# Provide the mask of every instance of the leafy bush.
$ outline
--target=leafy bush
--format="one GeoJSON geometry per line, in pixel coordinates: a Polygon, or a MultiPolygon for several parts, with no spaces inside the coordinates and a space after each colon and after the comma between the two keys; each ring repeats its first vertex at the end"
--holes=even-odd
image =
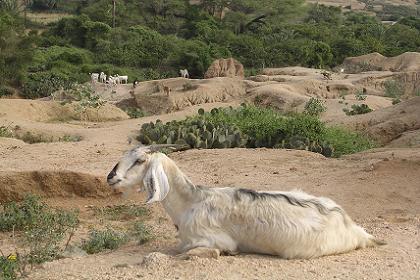
{"type": "Polygon", "coordinates": [[[140,109],[141,108],[133,107],[128,107],[123,109],[127,114],[130,118],[140,118],[146,116],[145,112],[140,109]]]}
{"type": "Polygon", "coordinates": [[[404,88],[402,84],[400,82],[393,80],[389,80],[384,82],[385,94],[386,97],[395,98],[400,98],[404,92],[404,88]]]}
{"type": "Polygon", "coordinates": [[[394,98],[392,101],[392,105],[395,105],[401,102],[402,101],[398,98],[394,98]]]}
{"type": "Polygon", "coordinates": [[[304,112],[312,116],[318,116],[322,113],[326,111],[327,107],[326,109],[325,103],[324,101],[317,98],[311,97],[309,101],[305,104],[305,108],[304,112]]]}
{"type": "Polygon", "coordinates": [[[60,89],[67,89],[72,86],[72,82],[67,75],[57,72],[46,71],[48,72],[41,72],[33,73],[29,74],[27,78],[23,81],[23,93],[22,93],[25,98],[37,98],[50,96],[54,92],[60,89]]]}
{"type": "Polygon", "coordinates": [[[16,255],[12,254],[8,256],[1,255],[3,256],[0,256],[0,279],[5,280],[13,280],[18,279],[19,261],[16,255]]]}
{"type": "Polygon", "coordinates": [[[83,241],[82,245],[82,249],[86,251],[89,254],[94,254],[106,250],[113,250],[118,248],[122,245],[128,242],[128,237],[126,234],[117,232],[109,228],[103,231],[95,230],[90,231],[89,235],[89,239],[83,241]]]}
{"type": "Polygon", "coordinates": [[[364,94],[363,91],[358,91],[356,94],[356,98],[357,100],[362,101],[366,100],[367,96],[367,95],[364,94]]]}
{"type": "Polygon", "coordinates": [[[0,86],[0,98],[5,96],[9,96],[13,94],[14,92],[12,88],[4,86],[0,86]]]}
{"type": "Polygon", "coordinates": [[[137,242],[139,245],[143,244],[147,242],[153,238],[153,235],[151,231],[143,222],[139,221],[138,221],[133,224],[130,234],[137,242]]]}
{"type": "Polygon", "coordinates": [[[24,268],[27,264],[37,264],[54,259],[60,256],[63,249],[59,247],[66,236],[71,238],[72,234],[78,225],[78,214],[74,211],[66,211],[58,209],[53,209],[41,201],[35,196],[27,196],[21,203],[11,202],[4,204],[0,213],[0,231],[15,231],[22,232],[19,238],[23,245],[28,248],[27,253],[23,255],[16,253],[12,255],[13,257],[5,260],[4,257],[0,259],[0,264],[8,270],[8,275],[13,275],[18,267],[24,268]]]}
{"type": "Polygon", "coordinates": [[[0,126],[0,137],[6,137],[10,138],[13,137],[13,130],[11,130],[10,126],[0,126]]]}
{"type": "Polygon", "coordinates": [[[339,157],[343,155],[355,153],[374,148],[378,145],[375,142],[367,137],[360,134],[341,127],[329,127],[326,131],[325,137],[334,149],[333,154],[334,157],[339,157]]]}
{"type": "MultiPolygon", "coordinates": [[[[226,148],[243,147],[254,148],[258,147],[304,149],[330,156],[336,156],[335,150],[349,151],[345,147],[348,142],[343,142],[339,139],[330,139],[329,129],[316,117],[305,114],[297,114],[284,116],[273,110],[244,105],[237,109],[229,108],[212,109],[210,113],[199,110],[199,116],[189,117],[182,121],[172,121],[164,124],[159,120],[154,123],[143,124],[138,137],[139,141],[146,145],[154,143],[183,144],[191,148],[226,148]]],[[[361,142],[360,147],[370,148],[361,142]]],[[[349,137],[355,137],[349,131],[349,137]]]]}
{"type": "Polygon", "coordinates": [[[349,110],[346,108],[342,110],[347,114],[345,115],[352,115],[365,114],[373,111],[367,104],[363,104],[357,105],[359,104],[354,104],[351,106],[352,110],[349,110]]]}

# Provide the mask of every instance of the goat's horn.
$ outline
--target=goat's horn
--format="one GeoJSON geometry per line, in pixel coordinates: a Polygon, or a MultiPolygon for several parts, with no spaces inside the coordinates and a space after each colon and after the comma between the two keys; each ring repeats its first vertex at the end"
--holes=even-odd
{"type": "Polygon", "coordinates": [[[151,152],[157,152],[162,150],[163,149],[169,149],[172,151],[179,151],[186,150],[190,148],[189,145],[177,144],[153,144],[148,147],[151,152]]]}

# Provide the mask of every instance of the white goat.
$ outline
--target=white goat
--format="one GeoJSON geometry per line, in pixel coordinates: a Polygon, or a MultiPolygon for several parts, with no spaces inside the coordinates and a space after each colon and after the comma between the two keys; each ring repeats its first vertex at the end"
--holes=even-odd
{"type": "Polygon", "coordinates": [[[180,72],[181,77],[185,78],[189,78],[189,74],[187,69],[181,69],[180,72]]]}
{"type": "Polygon", "coordinates": [[[94,83],[98,82],[99,74],[100,73],[89,73],[91,77],[91,82],[94,83]]]}
{"type": "Polygon", "coordinates": [[[115,188],[137,186],[143,186],[148,194],[147,203],[160,201],[178,229],[181,242],[179,249],[183,252],[200,247],[213,248],[229,254],[235,254],[240,252],[276,255],[287,259],[298,258],[310,258],[346,252],[355,249],[384,244],[376,239],[362,228],[354,223],[341,207],[328,198],[312,196],[301,191],[285,192],[260,192],[246,189],[230,188],[210,188],[194,185],[178,168],[172,160],[157,150],[163,145],[141,146],[128,152],[109,174],[107,178],[108,184],[115,188]]]}
{"type": "Polygon", "coordinates": [[[118,81],[118,83],[123,84],[123,81],[126,85],[128,82],[128,76],[121,76],[117,75],[118,81]]]}
{"type": "Polygon", "coordinates": [[[105,83],[107,79],[106,80],[107,77],[105,73],[103,72],[101,72],[99,76],[99,80],[101,83],[105,83]]]}

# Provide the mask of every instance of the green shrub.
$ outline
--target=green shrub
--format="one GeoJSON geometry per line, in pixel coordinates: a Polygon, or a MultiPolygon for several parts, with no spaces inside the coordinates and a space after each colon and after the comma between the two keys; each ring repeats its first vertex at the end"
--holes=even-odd
{"type": "Polygon", "coordinates": [[[304,112],[312,116],[320,116],[321,114],[322,113],[326,111],[325,101],[321,100],[317,98],[311,97],[309,101],[305,104],[305,107],[304,112]]]}
{"type": "Polygon", "coordinates": [[[402,101],[398,98],[394,98],[392,101],[392,104],[395,105],[401,102],[402,101]]]}
{"type": "Polygon", "coordinates": [[[118,232],[108,228],[108,229],[100,231],[98,230],[94,230],[90,231],[89,235],[89,239],[82,241],[82,249],[86,251],[89,254],[94,254],[106,250],[113,250],[118,248],[122,245],[128,242],[128,237],[126,234],[118,232]]]}
{"type": "Polygon", "coordinates": [[[153,238],[153,235],[151,231],[143,222],[139,221],[138,221],[133,224],[130,234],[139,245],[143,244],[149,241],[153,238]]]}
{"type": "Polygon", "coordinates": [[[358,91],[356,94],[356,98],[357,100],[362,101],[366,100],[367,96],[367,95],[364,94],[363,91],[358,91]]]}
{"type": "Polygon", "coordinates": [[[65,89],[70,88],[73,82],[69,78],[68,76],[62,73],[53,71],[49,71],[43,72],[32,73],[27,76],[23,83],[23,90],[22,94],[25,98],[29,98],[31,99],[50,96],[54,92],[62,88],[65,89]]]}
{"type": "Polygon", "coordinates": [[[386,97],[395,98],[399,98],[403,95],[404,91],[404,87],[403,86],[400,82],[393,80],[389,80],[384,82],[385,94],[386,97]]]}
{"type": "Polygon", "coordinates": [[[146,116],[145,112],[140,109],[141,108],[133,107],[128,107],[123,109],[127,114],[130,118],[140,118],[146,116]]]}
{"type": "Polygon", "coordinates": [[[367,137],[360,134],[341,127],[329,127],[326,131],[326,138],[329,144],[334,148],[332,156],[335,157],[339,157],[343,155],[355,153],[373,148],[377,146],[375,142],[367,137]]]}
{"type": "Polygon", "coordinates": [[[13,130],[9,127],[11,126],[0,126],[0,137],[5,137],[12,138],[14,134],[13,135],[13,130]]]}
{"type": "Polygon", "coordinates": [[[359,104],[354,104],[351,106],[352,110],[349,110],[346,108],[342,110],[347,114],[345,115],[354,115],[365,114],[373,111],[367,104],[363,104],[357,105],[359,104]]]}
{"type": "MultiPolygon", "coordinates": [[[[302,149],[320,153],[326,156],[335,156],[335,149],[347,151],[347,142],[335,139],[329,139],[330,135],[326,133],[330,130],[318,118],[307,114],[296,114],[285,116],[273,110],[244,105],[237,109],[227,108],[213,109],[209,112],[199,111],[199,116],[189,117],[182,121],[172,121],[164,124],[159,120],[154,123],[147,123],[142,125],[138,139],[142,143],[147,145],[153,143],[182,144],[192,148],[225,148],[244,147],[253,148],[260,147],[302,149]]],[[[354,138],[351,131],[348,136],[354,138]]]]}
{"type": "Polygon", "coordinates": [[[12,88],[5,86],[0,86],[0,98],[3,97],[13,95],[14,92],[12,88]]]}
{"type": "Polygon", "coordinates": [[[60,256],[63,249],[60,247],[64,238],[67,236],[71,237],[79,222],[77,212],[73,211],[66,211],[58,209],[53,209],[41,201],[35,196],[27,196],[21,203],[11,202],[4,204],[0,213],[0,231],[15,231],[22,232],[19,236],[19,240],[27,249],[25,255],[14,254],[18,256],[16,260],[18,263],[12,266],[3,259],[1,264],[14,269],[20,266],[23,267],[29,264],[37,264],[54,259],[60,256]]]}
{"type": "Polygon", "coordinates": [[[16,255],[12,254],[8,256],[0,256],[0,279],[5,280],[13,280],[18,279],[19,261],[18,257],[16,255]]]}

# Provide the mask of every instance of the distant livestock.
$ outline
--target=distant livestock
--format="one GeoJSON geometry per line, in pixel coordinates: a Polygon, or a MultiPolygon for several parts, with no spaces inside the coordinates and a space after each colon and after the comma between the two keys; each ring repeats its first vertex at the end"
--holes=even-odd
{"type": "Polygon", "coordinates": [[[185,78],[189,78],[189,74],[187,69],[181,69],[180,72],[181,77],[185,78]]]}

